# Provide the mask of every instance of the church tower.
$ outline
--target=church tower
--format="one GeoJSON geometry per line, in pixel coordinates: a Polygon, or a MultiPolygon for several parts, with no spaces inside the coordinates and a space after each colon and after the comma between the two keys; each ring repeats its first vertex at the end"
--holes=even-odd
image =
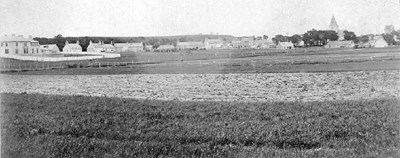
{"type": "Polygon", "coordinates": [[[329,26],[329,29],[332,30],[336,31],[337,33],[339,30],[339,25],[338,25],[334,16],[332,16],[331,22],[329,26]]]}

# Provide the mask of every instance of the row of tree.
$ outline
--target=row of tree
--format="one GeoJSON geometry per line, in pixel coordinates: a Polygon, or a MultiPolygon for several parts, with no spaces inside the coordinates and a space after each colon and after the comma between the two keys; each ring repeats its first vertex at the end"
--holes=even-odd
{"type": "MultiPolygon", "coordinates": [[[[280,34],[271,39],[277,44],[278,42],[282,42],[289,41],[293,43],[297,43],[301,41],[304,41],[305,46],[320,46],[324,45],[329,41],[335,41],[339,39],[338,33],[332,30],[320,30],[312,29],[301,35],[297,34],[290,36],[285,36],[280,34]]],[[[357,36],[354,32],[345,30],[343,32],[344,36],[344,40],[351,40],[355,43],[363,42],[364,43],[369,41],[371,37],[375,36],[372,34],[360,36],[357,36]]],[[[380,35],[387,41],[389,45],[400,45],[400,34],[400,30],[396,31],[393,31],[389,33],[386,33],[380,35]],[[398,39],[397,41],[395,40],[398,39]]]]}

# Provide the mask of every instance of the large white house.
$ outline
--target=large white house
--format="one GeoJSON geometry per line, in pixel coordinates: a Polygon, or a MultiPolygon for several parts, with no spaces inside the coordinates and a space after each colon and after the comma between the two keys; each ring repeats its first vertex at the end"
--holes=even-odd
{"type": "Polygon", "coordinates": [[[22,35],[16,36],[14,35],[16,34],[12,34],[12,36],[7,36],[7,35],[0,37],[0,44],[1,42],[0,50],[0,54],[36,54],[41,53],[40,51],[39,42],[32,39],[31,35],[27,38],[23,37],[22,35]]]}
{"type": "Polygon", "coordinates": [[[82,48],[79,44],[79,41],[76,42],[78,43],[73,44],[68,42],[67,40],[63,49],[63,52],[82,52],[82,48]]]}

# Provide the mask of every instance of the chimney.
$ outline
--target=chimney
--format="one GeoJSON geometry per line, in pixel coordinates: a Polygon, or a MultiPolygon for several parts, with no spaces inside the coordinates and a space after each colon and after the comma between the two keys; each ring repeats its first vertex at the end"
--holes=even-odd
{"type": "Polygon", "coordinates": [[[65,45],[68,45],[69,44],[67,40],[66,39],[65,45]]]}
{"type": "Polygon", "coordinates": [[[79,45],[79,40],[77,40],[77,44],[79,45]]]}
{"type": "Polygon", "coordinates": [[[91,45],[92,44],[92,40],[90,40],[89,44],[91,45]]]}
{"type": "Polygon", "coordinates": [[[100,39],[99,42],[100,46],[102,44],[100,39]]]}

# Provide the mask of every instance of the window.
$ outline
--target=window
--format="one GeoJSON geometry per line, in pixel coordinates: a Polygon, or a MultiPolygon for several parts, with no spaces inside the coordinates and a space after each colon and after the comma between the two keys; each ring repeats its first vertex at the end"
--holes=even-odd
{"type": "Polygon", "coordinates": [[[36,52],[39,53],[39,50],[38,47],[36,52]]]}
{"type": "Polygon", "coordinates": [[[34,53],[34,49],[32,47],[32,53],[34,53]]]}
{"type": "Polygon", "coordinates": [[[5,49],[5,54],[9,54],[9,50],[7,49],[5,49]]]}
{"type": "Polygon", "coordinates": [[[15,54],[18,54],[18,49],[15,49],[15,54]]]}
{"type": "Polygon", "coordinates": [[[26,49],[28,48],[24,49],[24,54],[28,54],[28,49],[26,49]]]}
{"type": "Polygon", "coordinates": [[[18,46],[18,42],[16,42],[16,46],[18,46]]]}
{"type": "Polygon", "coordinates": [[[6,48],[8,45],[8,43],[5,43],[6,48]]]}

